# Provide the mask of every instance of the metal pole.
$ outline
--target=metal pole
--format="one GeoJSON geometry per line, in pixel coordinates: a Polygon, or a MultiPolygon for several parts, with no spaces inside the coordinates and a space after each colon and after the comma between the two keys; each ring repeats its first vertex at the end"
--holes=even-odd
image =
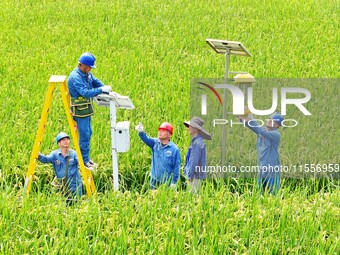
{"type": "Polygon", "coordinates": [[[227,79],[228,79],[230,66],[230,56],[228,48],[226,51],[226,61],[225,70],[225,74],[224,78],[227,79]]]}
{"type": "MultiPolygon", "coordinates": [[[[222,125],[222,139],[221,158],[221,164],[222,168],[225,164],[226,150],[226,125],[222,125]]],[[[228,83],[228,79],[230,66],[230,56],[228,48],[226,51],[226,58],[225,73],[224,77],[225,83],[226,85],[228,83]]],[[[227,93],[226,89],[224,89],[223,110],[223,119],[226,119],[227,115],[227,93]]]]}
{"type": "Polygon", "coordinates": [[[112,147],[112,154],[113,174],[113,181],[114,191],[118,191],[119,187],[118,174],[118,156],[116,148],[116,106],[114,101],[112,100],[110,100],[110,117],[111,127],[112,147]]]}

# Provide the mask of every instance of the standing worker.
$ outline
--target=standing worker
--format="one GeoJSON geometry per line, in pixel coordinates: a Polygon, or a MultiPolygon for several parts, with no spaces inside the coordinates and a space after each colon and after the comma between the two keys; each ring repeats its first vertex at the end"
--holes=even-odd
{"type": "Polygon", "coordinates": [[[49,155],[45,156],[44,154],[39,153],[38,160],[42,163],[51,163],[53,166],[56,176],[56,177],[53,183],[59,186],[55,188],[57,188],[62,191],[67,198],[68,203],[72,202],[72,197],[77,196],[82,196],[82,182],[81,177],[79,171],[79,162],[77,156],[76,151],[70,149],[70,138],[68,134],[61,132],[56,137],[56,141],[59,147],[59,149],[52,151],[49,155]]]}
{"type": "Polygon", "coordinates": [[[85,167],[92,170],[98,165],[92,161],[90,157],[90,141],[92,133],[91,121],[91,117],[94,113],[92,99],[96,96],[103,93],[109,94],[112,90],[111,86],[105,85],[91,73],[91,68],[96,68],[95,63],[96,57],[87,51],[80,56],[78,66],[71,73],[68,79],[68,87],[71,98],[71,112],[77,124],[79,135],[79,144],[85,167]]]}
{"type": "Polygon", "coordinates": [[[180,152],[177,146],[170,139],[173,133],[173,126],[167,122],[163,122],[158,129],[158,138],[151,138],[147,136],[141,123],[136,127],[138,134],[142,141],[152,149],[152,155],[150,188],[154,190],[160,185],[166,183],[170,184],[170,188],[175,188],[180,174],[180,167],[181,161],[180,156],[180,152]]]}
{"type": "Polygon", "coordinates": [[[190,192],[198,194],[200,190],[202,180],[206,178],[206,147],[204,139],[211,140],[211,136],[203,127],[204,122],[201,118],[197,117],[193,117],[190,121],[185,121],[184,124],[188,129],[188,131],[192,138],[186,157],[186,161],[184,170],[184,174],[187,179],[188,188],[190,192]]]}
{"type": "Polygon", "coordinates": [[[281,139],[281,135],[278,130],[284,120],[283,116],[279,113],[274,113],[267,121],[265,127],[261,127],[254,119],[250,119],[246,116],[237,116],[243,123],[244,121],[245,126],[257,134],[257,141],[258,165],[259,170],[258,173],[258,185],[262,192],[268,190],[272,194],[276,194],[280,188],[280,158],[278,149],[281,139]]]}

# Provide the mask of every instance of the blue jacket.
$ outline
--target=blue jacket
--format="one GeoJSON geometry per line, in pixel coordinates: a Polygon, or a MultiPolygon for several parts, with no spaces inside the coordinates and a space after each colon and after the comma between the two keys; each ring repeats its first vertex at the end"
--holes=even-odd
{"type": "Polygon", "coordinates": [[[191,143],[188,149],[188,151],[186,157],[186,162],[184,170],[184,174],[190,181],[194,178],[198,179],[202,179],[206,178],[206,173],[205,169],[206,165],[206,146],[203,138],[200,134],[192,139],[191,143]]]}
{"type": "Polygon", "coordinates": [[[138,133],[142,141],[152,149],[151,179],[155,179],[161,183],[165,183],[170,179],[172,184],[176,184],[178,180],[180,172],[180,167],[181,161],[180,156],[180,152],[177,146],[171,141],[167,145],[163,146],[162,145],[160,140],[156,138],[152,138],[148,137],[144,131],[138,133]]]}
{"type": "Polygon", "coordinates": [[[67,182],[69,186],[70,191],[75,194],[75,193],[80,196],[82,195],[82,182],[80,174],[78,168],[79,162],[77,156],[76,151],[69,149],[69,156],[64,157],[60,149],[52,151],[48,156],[39,153],[38,160],[43,163],[52,163],[56,176],[60,179],[65,177],[66,171],[67,158],[70,157],[69,162],[67,182]]]}
{"type": "Polygon", "coordinates": [[[70,74],[68,80],[68,86],[69,92],[71,97],[76,97],[76,98],[80,96],[87,98],[92,98],[102,93],[102,89],[100,87],[105,85],[91,73],[86,74],[84,73],[77,66],[70,74]]]}
{"type": "Polygon", "coordinates": [[[266,176],[270,173],[276,172],[279,176],[280,172],[275,170],[280,170],[280,160],[278,148],[280,143],[281,136],[277,129],[269,130],[263,127],[260,127],[258,123],[254,120],[251,121],[251,127],[247,122],[246,125],[247,127],[257,134],[257,143],[258,161],[258,165],[261,170],[261,174],[266,176]],[[272,169],[274,171],[268,171],[272,169]],[[268,167],[271,166],[271,168],[268,167]]]}

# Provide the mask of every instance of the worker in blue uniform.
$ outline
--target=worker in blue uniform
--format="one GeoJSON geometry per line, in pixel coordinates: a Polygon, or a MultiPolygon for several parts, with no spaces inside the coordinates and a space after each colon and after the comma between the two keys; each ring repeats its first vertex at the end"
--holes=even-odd
{"type": "Polygon", "coordinates": [[[248,116],[238,116],[239,119],[244,122],[245,126],[257,134],[257,145],[256,143],[258,158],[258,178],[257,180],[259,188],[263,191],[268,190],[272,194],[276,194],[280,188],[281,166],[279,152],[279,147],[281,138],[281,134],[278,130],[284,120],[283,116],[279,113],[275,113],[266,121],[265,127],[261,127],[261,126],[257,121],[253,119],[249,119],[248,116]]]}
{"type": "Polygon", "coordinates": [[[64,132],[60,132],[56,137],[56,142],[60,148],[53,151],[48,155],[46,155],[39,153],[38,160],[42,163],[51,163],[55,172],[56,177],[53,183],[58,190],[62,191],[67,198],[68,202],[72,201],[72,197],[77,196],[81,197],[83,193],[82,188],[82,182],[81,177],[79,171],[79,163],[76,151],[71,149],[70,148],[70,139],[69,135],[64,132]]]}
{"type": "Polygon", "coordinates": [[[89,170],[93,170],[97,165],[90,157],[90,142],[92,134],[91,116],[94,114],[92,102],[93,97],[103,93],[109,94],[112,90],[111,86],[105,85],[91,73],[91,69],[96,68],[95,63],[96,57],[87,51],[80,56],[78,66],[70,73],[68,80],[68,87],[71,98],[71,112],[77,124],[79,135],[79,144],[84,163],[89,170]]]}

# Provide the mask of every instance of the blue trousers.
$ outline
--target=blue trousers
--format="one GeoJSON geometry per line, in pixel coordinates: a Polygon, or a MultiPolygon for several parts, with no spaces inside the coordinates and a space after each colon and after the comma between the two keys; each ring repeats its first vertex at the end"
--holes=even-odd
{"type": "Polygon", "coordinates": [[[151,178],[150,183],[150,189],[152,190],[156,190],[158,186],[162,184],[161,182],[153,178],[151,178]]]}
{"type": "Polygon", "coordinates": [[[267,190],[272,194],[275,195],[278,191],[280,188],[280,176],[276,176],[278,175],[274,176],[260,177],[258,177],[257,182],[260,189],[262,193],[267,190]]]}
{"type": "Polygon", "coordinates": [[[150,188],[151,190],[155,190],[161,185],[167,183],[168,186],[170,186],[171,182],[171,180],[164,180],[160,181],[156,179],[151,177],[150,184],[150,188]]]}
{"type": "Polygon", "coordinates": [[[84,163],[86,163],[90,161],[90,141],[92,133],[91,121],[91,117],[87,117],[82,118],[74,117],[74,118],[77,124],[79,135],[79,145],[83,159],[84,163]]]}

